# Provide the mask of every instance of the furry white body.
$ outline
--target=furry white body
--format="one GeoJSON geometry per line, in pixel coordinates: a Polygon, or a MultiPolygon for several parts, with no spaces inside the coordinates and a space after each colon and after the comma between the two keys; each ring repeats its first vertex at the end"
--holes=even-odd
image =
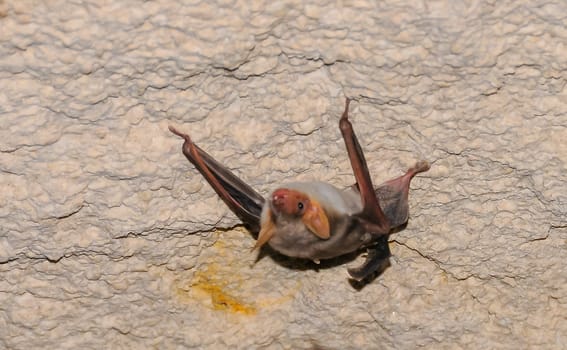
{"type": "Polygon", "coordinates": [[[267,200],[263,207],[261,219],[262,225],[271,219],[274,223],[276,228],[268,244],[277,251],[287,256],[310,259],[314,261],[331,258],[358,250],[363,246],[372,241],[372,236],[365,231],[352,216],[362,210],[362,205],[359,192],[351,188],[341,190],[332,185],[321,182],[297,182],[284,185],[283,188],[294,190],[305,194],[319,203],[328,217],[330,225],[330,237],[326,239],[320,239],[309,230],[297,216],[282,214],[273,207],[271,200],[267,200]]]}

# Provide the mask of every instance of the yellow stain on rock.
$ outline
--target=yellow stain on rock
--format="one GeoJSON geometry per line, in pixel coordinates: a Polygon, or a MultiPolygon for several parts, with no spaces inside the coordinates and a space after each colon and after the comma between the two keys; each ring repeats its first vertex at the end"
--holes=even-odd
{"type": "Polygon", "coordinates": [[[192,280],[176,287],[176,295],[183,302],[199,301],[210,308],[236,314],[253,315],[257,313],[257,309],[254,304],[243,300],[230,291],[237,290],[242,284],[243,279],[239,271],[243,266],[237,262],[233,256],[227,243],[218,238],[215,243],[208,249],[215,249],[214,257],[221,260],[223,264],[213,261],[205,265],[204,269],[196,271],[192,280]]]}
{"type": "Polygon", "coordinates": [[[252,315],[256,314],[257,310],[253,304],[246,302],[231,294],[227,290],[228,282],[217,279],[218,266],[215,264],[211,264],[203,271],[198,271],[191,285],[191,289],[198,295],[209,296],[210,298],[212,308],[216,310],[222,310],[234,313],[238,313],[248,315],[252,315]]]}
{"type": "MultiPolygon", "coordinates": [[[[238,314],[250,316],[257,314],[258,309],[271,308],[277,305],[286,303],[293,300],[297,292],[301,287],[301,283],[297,282],[283,295],[275,296],[258,296],[256,291],[251,291],[249,283],[250,278],[247,274],[254,273],[251,269],[250,260],[242,258],[242,245],[234,242],[235,236],[223,240],[223,232],[215,231],[214,234],[218,235],[214,244],[207,249],[214,249],[214,252],[193,276],[189,281],[178,280],[174,287],[174,293],[180,302],[188,304],[196,302],[214,310],[218,310],[233,314],[238,314]],[[244,299],[241,295],[251,295],[252,302],[244,299]]],[[[228,233],[233,235],[237,233],[243,236],[248,234],[247,230],[238,228],[228,233]]]]}

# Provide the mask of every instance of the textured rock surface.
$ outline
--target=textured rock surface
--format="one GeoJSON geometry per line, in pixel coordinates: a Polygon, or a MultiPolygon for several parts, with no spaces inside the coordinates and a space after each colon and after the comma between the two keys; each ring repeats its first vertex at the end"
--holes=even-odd
{"type": "Polygon", "coordinates": [[[567,6],[543,1],[429,1],[408,6],[406,1],[356,2],[261,2],[83,1],[0,1],[0,348],[242,348],[410,349],[415,348],[559,348],[567,345],[567,90],[567,6]],[[169,123],[191,133],[196,141],[265,194],[282,181],[317,178],[344,187],[354,182],[337,125],[346,95],[356,99],[350,113],[376,182],[397,176],[417,159],[429,159],[433,169],[413,181],[410,201],[412,215],[407,229],[391,237],[392,265],[372,283],[359,290],[348,284],[345,264],[330,263],[317,270],[311,265],[267,255],[258,261],[249,251],[254,241],[180,153],[181,140],[166,131],[169,123]]]}

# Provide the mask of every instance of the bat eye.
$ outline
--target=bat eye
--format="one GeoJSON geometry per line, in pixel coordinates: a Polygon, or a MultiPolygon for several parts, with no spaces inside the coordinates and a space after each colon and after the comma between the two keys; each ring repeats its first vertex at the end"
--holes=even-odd
{"type": "Polygon", "coordinates": [[[297,207],[300,212],[303,211],[304,207],[304,206],[303,202],[298,202],[297,207]]]}

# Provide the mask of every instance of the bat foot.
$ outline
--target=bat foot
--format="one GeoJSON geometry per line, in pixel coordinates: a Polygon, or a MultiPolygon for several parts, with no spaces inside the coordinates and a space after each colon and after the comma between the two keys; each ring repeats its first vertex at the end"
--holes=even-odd
{"type": "Polygon", "coordinates": [[[360,282],[379,270],[383,263],[390,255],[390,251],[388,245],[387,240],[383,239],[385,240],[379,242],[376,245],[369,248],[365,262],[360,266],[355,268],[351,268],[347,269],[348,274],[350,279],[360,282]]]}

